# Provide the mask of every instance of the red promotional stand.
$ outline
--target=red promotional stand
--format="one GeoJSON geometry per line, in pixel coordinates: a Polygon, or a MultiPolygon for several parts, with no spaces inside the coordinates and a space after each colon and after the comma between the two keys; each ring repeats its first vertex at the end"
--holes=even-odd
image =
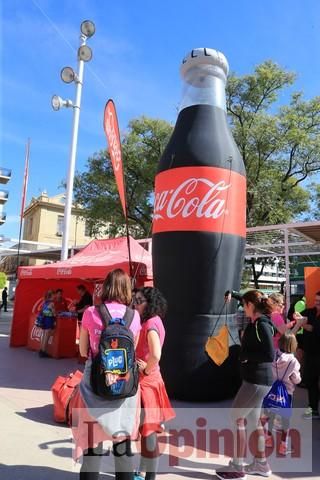
{"type": "MultiPolygon", "coordinates": [[[[15,293],[15,299],[10,342],[10,347],[26,346],[35,350],[39,349],[41,330],[34,327],[34,322],[43,302],[44,294],[49,290],[63,289],[64,297],[71,300],[78,298],[76,287],[80,284],[84,285],[94,296],[94,302],[97,303],[103,281],[109,272],[117,268],[121,268],[135,278],[135,283],[137,287],[149,284],[152,279],[152,259],[150,253],[143,248],[137,241],[130,237],[130,245],[132,265],[132,273],[130,269],[126,237],[102,240],[94,240],[81,251],[69,259],[51,264],[31,267],[18,267],[18,282],[15,293]]],[[[56,326],[53,336],[49,341],[48,353],[56,358],[74,356],[76,333],[76,323],[74,319],[58,317],[56,326]]]]}
{"type": "MultiPolygon", "coordinates": [[[[47,352],[52,358],[71,358],[77,356],[77,350],[78,350],[76,342],[77,332],[77,317],[67,317],[58,315],[56,318],[56,325],[51,336],[49,338],[47,352]]],[[[29,349],[39,351],[41,339],[43,332],[39,327],[35,326],[36,314],[31,314],[29,321],[28,340],[27,345],[29,349]]]]}

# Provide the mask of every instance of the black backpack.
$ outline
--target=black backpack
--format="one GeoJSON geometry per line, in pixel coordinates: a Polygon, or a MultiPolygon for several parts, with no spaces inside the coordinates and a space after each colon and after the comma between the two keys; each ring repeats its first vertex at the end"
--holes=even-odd
{"type": "Polygon", "coordinates": [[[123,318],[112,318],[108,309],[104,303],[96,306],[101,318],[103,326],[99,344],[99,350],[96,356],[92,359],[91,376],[91,386],[94,393],[109,400],[114,400],[126,398],[137,394],[139,374],[135,358],[135,354],[134,337],[132,332],[129,328],[132,322],[134,315],[134,310],[127,307],[123,318]],[[119,374],[118,381],[110,386],[106,385],[105,373],[119,374]]]}

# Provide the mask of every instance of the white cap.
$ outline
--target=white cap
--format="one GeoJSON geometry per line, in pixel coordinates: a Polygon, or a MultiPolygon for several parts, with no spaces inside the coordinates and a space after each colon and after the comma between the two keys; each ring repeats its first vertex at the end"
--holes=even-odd
{"type": "Polygon", "coordinates": [[[203,66],[213,66],[216,75],[221,78],[226,82],[226,79],[229,71],[229,67],[228,62],[224,54],[216,50],[208,48],[196,48],[191,51],[183,60],[180,70],[182,77],[185,77],[188,71],[194,67],[203,66]]]}

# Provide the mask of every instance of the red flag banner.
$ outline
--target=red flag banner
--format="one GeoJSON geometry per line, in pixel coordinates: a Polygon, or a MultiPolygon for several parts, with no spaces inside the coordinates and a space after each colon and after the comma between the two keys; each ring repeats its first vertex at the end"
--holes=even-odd
{"type": "Polygon", "coordinates": [[[126,201],[122,157],[120,136],[117,116],[115,106],[113,100],[109,99],[105,106],[104,115],[104,120],[103,124],[109,147],[109,151],[117,185],[122,206],[125,217],[126,217],[126,201]]]}
{"type": "Polygon", "coordinates": [[[20,214],[21,220],[23,219],[23,215],[25,207],[26,198],[29,169],[29,164],[30,144],[30,139],[28,139],[26,149],[25,166],[23,184],[22,193],[21,210],[20,214]]]}

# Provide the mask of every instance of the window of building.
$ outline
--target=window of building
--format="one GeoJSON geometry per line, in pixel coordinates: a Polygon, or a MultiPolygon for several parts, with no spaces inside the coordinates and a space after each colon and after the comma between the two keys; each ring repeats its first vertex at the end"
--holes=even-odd
{"type": "Polygon", "coordinates": [[[58,236],[62,236],[63,234],[64,217],[65,216],[59,215],[58,214],[57,223],[57,230],[56,235],[58,236]]]}

